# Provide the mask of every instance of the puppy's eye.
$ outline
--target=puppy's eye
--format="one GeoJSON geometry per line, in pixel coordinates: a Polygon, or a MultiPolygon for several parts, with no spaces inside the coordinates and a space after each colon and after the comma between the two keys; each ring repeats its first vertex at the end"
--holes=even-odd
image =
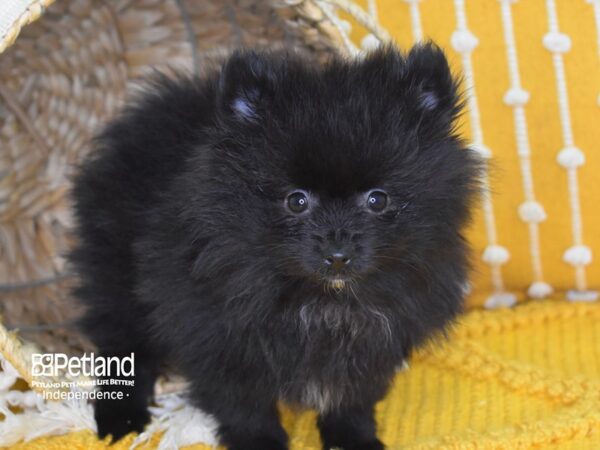
{"type": "Polygon", "coordinates": [[[298,214],[303,212],[307,209],[309,204],[307,195],[301,191],[297,191],[288,195],[286,202],[288,209],[294,213],[298,214]]]}
{"type": "Polygon", "coordinates": [[[388,204],[388,197],[386,193],[379,190],[375,190],[370,192],[367,198],[367,205],[370,210],[374,212],[380,212],[384,210],[388,204]]]}

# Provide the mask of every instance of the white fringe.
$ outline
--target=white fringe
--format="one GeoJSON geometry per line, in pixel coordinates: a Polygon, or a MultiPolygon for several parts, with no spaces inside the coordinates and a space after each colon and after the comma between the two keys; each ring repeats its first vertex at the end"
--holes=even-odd
{"type": "Polygon", "coordinates": [[[188,404],[180,392],[158,396],[156,400],[157,406],[149,408],[153,417],[151,422],[141,434],[135,439],[130,448],[132,449],[150,440],[155,433],[164,432],[157,450],[172,450],[193,444],[202,443],[217,447],[216,430],[218,425],[213,417],[188,404]]]}
{"type": "MultiPolygon", "coordinates": [[[[44,400],[40,394],[33,391],[20,391],[12,389],[19,377],[18,373],[7,360],[0,355],[0,411],[5,417],[0,423],[0,447],[8,447],[23,441],[27,442],[45,436],[61,435],[82,430],[91,430],[96,433],[96,426],[92,404],[86,400],[74,399],[61,402],[44,400]],[[23,408],[22,412],[14,413],[9,407],[23,408]]],[[[158,450],[170,450],[193,444],[217,445],[216,433],[217,423],[212,417],[189,405],[186,401],[183,392],[158,395],[156,399],[156,406],[149,408],[152,415],[151,423],[145,429],[132,443],[132,449],[151,439],[154,434],[164,432],[158,445],[158,450]]],[[[72,390],[81,390],[76,387],[72,390]]]]}
{"type": "Polygon", "coordinates": [[[22,392],[11,389],[18,377],[17,372],[8,362],[0,356],[0,364],[2,368],[0,375],[0,411],[5,417],[0,423],[0,446],[10,446],[22,441],[29,441],[43,436],[64,434],[74,431],[85,429],[96,430],[92,406],[83,400],[71,400],[63,402],[44,401],[41,395],[33,391],[22,392]],[[16,406],[23,408],[23,412],[15,413],[11,411],[10,406],[16,406]]]}

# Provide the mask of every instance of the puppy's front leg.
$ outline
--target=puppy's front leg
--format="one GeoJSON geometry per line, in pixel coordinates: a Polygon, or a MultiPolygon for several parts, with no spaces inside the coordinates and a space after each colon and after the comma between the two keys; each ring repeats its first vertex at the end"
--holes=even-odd
{"type": "Polygon", "coordinates": [[[206,389],[213,384],[205,381],[202,390],[191,391],[192,401],[204,411],[214,416],[219,424],[218,432],[220,444],[226,446],[228,450],[288,450],[288,437],[280,423],[275,400],[251,387],[238,384],[220,382],[214,389],[206,389]]]}
{"type": "Polygon", "coordinates": [[[384,445],[377,439],[375,423],[373,416],[373,405],[366,407],[342,407],[335,411],[320,414],[317,424],[321,435],[324,450],[329,450],[333,448],[341,448],[344,450],[384,450],[384,445]]]}
{"type": "Polygon", "coordinates": [[[219,433],[221,437],[221,441],[230,450],[287,450],[287,435],[279,423],[279,419],[274,405],[267,411],[263,410],[245,411],[238,411],[230,413],[228,420],[223,419],[219,428],[219,433]]]}

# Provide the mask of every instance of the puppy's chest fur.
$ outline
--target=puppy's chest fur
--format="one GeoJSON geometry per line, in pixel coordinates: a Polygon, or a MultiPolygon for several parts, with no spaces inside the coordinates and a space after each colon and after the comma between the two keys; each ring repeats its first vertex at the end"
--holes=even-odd
{"type": "Polygon", "coordinates": [[[323,304],[309,303],[297,309],[293,331],[297,348],[286,350],[296,355],[286,369],[281,370],[281,382],[280,397],[286,401],[325,412],[337,409],[344,404],[349,404],[358,399],[363,397],[366,391],[378,389],[386,384],[395,366],[401,363],[403,351],[394,351],[394,346],[401,349],[393,319],[373,308],[361,307],[354,308],[334,303],[323,304]]]}

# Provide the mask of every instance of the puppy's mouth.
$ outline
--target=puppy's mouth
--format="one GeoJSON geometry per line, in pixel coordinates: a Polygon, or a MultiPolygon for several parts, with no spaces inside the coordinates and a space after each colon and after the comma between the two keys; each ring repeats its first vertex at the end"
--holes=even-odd
{"type": "Polygon", "coordinates": [[[324,280],[328,287],[329,287],[338,292],[342,290],[346,287],[346,284],[351,280],[347,277],[341,276],[337,275],[339,276],[329,276],[324,279],[324,280]]]}

